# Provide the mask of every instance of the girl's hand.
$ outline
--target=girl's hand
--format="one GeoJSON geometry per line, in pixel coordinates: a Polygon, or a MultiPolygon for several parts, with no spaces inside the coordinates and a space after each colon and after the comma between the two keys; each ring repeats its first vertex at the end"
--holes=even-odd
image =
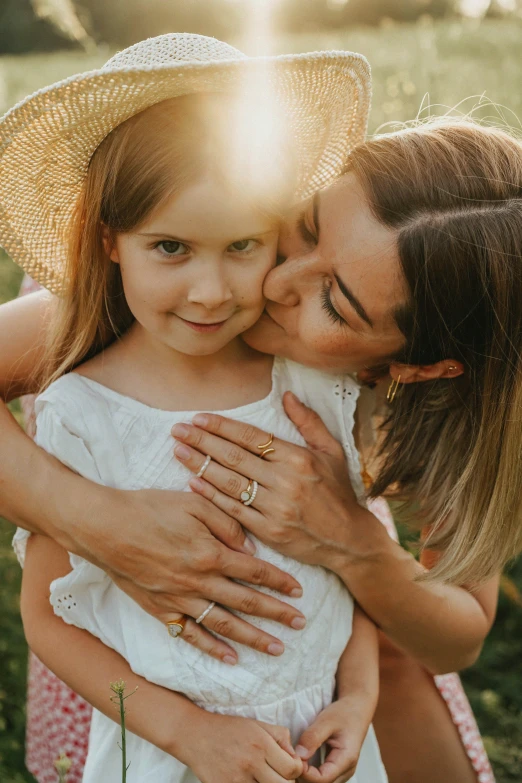
{"type": "Polygon", "coordinates": [[[185,751],[182,758],[178,750],[176,755],[183,763],[187,764],[202,783],[283,783],[297,780],[303,769],[303,764],[292,748],[288,729],[280,726],[274,726],[246,718],[206,713],[198,718],[196,731],[190,734],[185,744],[185,751]]]}
{"type": "Polygon", "coordinates": [[[377,527],[382,527],[372,515],[358,504],[350,480],[342,447],[330,434],[318,416],[303,405],[289,392],[284,397],[285,410],[308,443],[308,449],[276,439],[272,443],[273,452],[260,459],[259,445],[267,442],[267,433],[249,425],[212,414],[197,414],[192,425],[176,425],[172,431],[175,438],[183,443],[174,448],[175,457],[196,474],[209,454],[212,459],[202,478],[191,480],[191,488],[212,502],[229,516],[237,520],[266,544],[287,555],[311,564],[324,565],[335,571],[334,561],[339,555],[350,560],[359,547],[364,548],[366,539],[365,530],[374,522],[377,527]],[[247,508],[239,499],[250,478],[256,480],[259,487],[254,503],[247,508]]]}
{"type": "Polygon", "coordinates": [[[305,768],[299,782],[322,783],[344,783],[352,778],[355,773],[361,748],[369,726],[366,707],[367,698],[362,701],[356,696],[347,696],[333,703],[320,713],[314,722],[300,737],[296,752],[304,760],[305,768]],[[318,768],[307,765],[307,761],[325,742],[330,748],[324,763],[318,768]]]}
{"type": "Polygon", "coordinates": [[[272,565],[247,554],[246,539],[240,525],[203,498],[193,493],[149,490],[117,493],[118,506],[108,501],[102,513],[111,517],[111,523],[103,525],[103,516],[97,515],[97,541],[83,540],[85,550],[77,552],[106,570],[116,584],[148,612],[163,622],[179,619],[181,613],[197,619],[213,600],[217,605],[200,625],[189,619],[183,632],[184,640],[229,664],[237,662],[237,652],[214,634],[218,634],[271,655],[281,655],[285,648],[278,639],[234,615],[224,607],[261,617],[270,618],[297,629],[304,627],[304,616],[291,605],[235,581],[264,585],[285,594],[300,595],[302,591],[297,580],[272,565]],[[117,546],[115,535],[125,542],[125,546],[117,546]]]}

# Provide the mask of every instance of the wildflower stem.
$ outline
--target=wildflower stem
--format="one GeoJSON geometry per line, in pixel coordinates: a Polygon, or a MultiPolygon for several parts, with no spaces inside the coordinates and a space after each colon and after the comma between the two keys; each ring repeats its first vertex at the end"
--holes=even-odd
{"type": "Polygon", "coordinates": [[[122,680],[110,684],[110,688],[116,696],[111,697],[111,701],[119,707],[121,732],[121,743],[120,747],[122,758],[122,783],[126,783],[127,775],[127,771],[130,765],[127,764],[126,741],[126,735],[125,716],[126,712],[125,707],[125,701],[136,692],[137,688],[129,694],[125,694],[126,683],[122,680]]]}

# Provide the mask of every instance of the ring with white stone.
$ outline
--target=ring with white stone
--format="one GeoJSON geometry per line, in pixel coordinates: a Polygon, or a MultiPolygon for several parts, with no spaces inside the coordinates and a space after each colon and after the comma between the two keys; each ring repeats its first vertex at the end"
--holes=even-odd
{"type": "Polygon", "coordinates": [[[202,623],[202,622],[208,615],[216,605],[215,602],[211,602],[206,609],[195,621],[198,624],[202,623]]]}
{"type": "Polygon", "coordinates": [[[199,471],[197,472],[196,476],[197,478],[201,478],[205,472],[209,465],[211,461],[211,459],[210,455],[207,455],[207,456],[199,471]]]}
{"type": "Polygon", "coordinates": [[[247,491],[241,494],[241,498],[243,505],[248,506],[252,505],[256,497],[258,490],[259,485],[257,481],[251,480],[249,487],[247,491]]]}

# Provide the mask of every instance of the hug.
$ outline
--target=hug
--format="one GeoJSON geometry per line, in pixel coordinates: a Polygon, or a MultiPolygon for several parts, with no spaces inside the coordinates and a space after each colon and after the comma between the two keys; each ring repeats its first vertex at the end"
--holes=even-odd
{"type": "MultiPolygon", "coordinates": [[[[59,697],[40,710],[92,716],[78,732],[71,781],[121,781],[118,716],[108,697],[108,683],[122,678],[135,693],[127,705],[128,780],[132,783],[281,783],[285,781],[380,783],[491,783],[494,777],[456,673],[475,662],[495,617],[499,573],[522,548],[520,451],[522,446],[522,144],[507,131],[462,120],[436,120],[365,140],[371,88],[368,63],[362,56],[342,51],[250,59],[222,42],[194,35],[169,34],[142,42],[116,55],[99,71],[78,75],[28,97],[0,121],[0,244],[43,289],[0,308],[0,324],[12,337],[0,361],[2,399],[37,393],[35,443],[18,428],[2,405],[1,512],[18,527],[13,544],[24,569],[20,609],[35,668],[59,697]],[[419,561],[400,546],[385,497],[403,501],[425,544],[419,561]],[[258,105],[274,111],[269,131],[258,105]]],[[[28,737],[28,764],[39,783],[50,780],[45,753],[28,737]]],[[[67,745],[67,732],[53,732],[51,760],[67,745]]]]}

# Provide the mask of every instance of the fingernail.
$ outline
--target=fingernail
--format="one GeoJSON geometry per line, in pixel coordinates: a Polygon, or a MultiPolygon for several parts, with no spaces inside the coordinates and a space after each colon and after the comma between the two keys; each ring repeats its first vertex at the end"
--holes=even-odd
{"type": "Polygon", "coordinates": [[[189,436],[190,432],[190,428],[186,425],[182,424],[175,424],[171,431],[173,436],[182,439],[189,436]]]}
{"type": "Polygon", "coordinates": [[[236,665],[237,661],[237,659],[231,655],[225,655],[223,658],[223,662],[227,664],[228,665],[232,666],[236,665]]]}
{"type": "Polygon", "coordinates": [[[303,746],[298,745],[295,749],[295,751],[298,756],[303,759],[307,759],[309,756],[309,751],[303,746]]]}
{"type": "Polygon", "coordinates": [[[291,627],[297,630],[299,630],[303,629],[306,625],[306,619],[303,617],[295,617],[291,622],[291,627]]]}
{"type": "Polygon", "coordinates": [[[268,652],[272,655],[277,656],[281,655],[284,651],[284,646],[282,643],[278,642],[279,643],[271,643],[268,647],[268,652]]]}
{"type": "Polygon", "coordinates": [[[302,588],[293,588],[290,593],[289,595],[292,597],[297,598],[302,597],[303,593],[303,592],[302,588]]]}
{"type": "Polygon", "coordinates": [[[205,482],[200,478],[194,478],[190,480],[189,484],[192,489],[197,490],[203,490],[205,485],[205,482]]]}
{"type": "Polygon", "coordinates": [[[191,453],[189,448],[183,445],[179,445],[175,447],[174,452],[176,456],[177,457],[183,460],[183,459],[187,459],[190,457],[191,453]]]}
{"type": "Polygon", "coordinates": [[[192,421],[195,425],[203,427],[207,426],[209,422],[209,417],[204,414],[196,414],[192,419],[192,421]]]}
{"type": "Polygon", "coordinates": [[[248,554],[252,555],[256,553],[256,548],[255,544],[251,540],[247,538],[245,541],[244,546],[244,551],[248,554]]]}

